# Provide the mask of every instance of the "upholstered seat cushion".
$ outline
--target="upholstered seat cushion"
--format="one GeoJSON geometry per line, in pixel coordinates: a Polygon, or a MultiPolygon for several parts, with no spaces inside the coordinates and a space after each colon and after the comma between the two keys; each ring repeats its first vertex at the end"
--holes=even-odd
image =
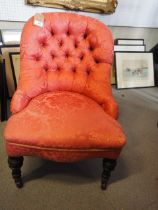
{"type": "MultiPolygon", "coordinates": [[[[7,144],[7,148],[9,155],[14,154],[13,150],[17,147],[22,148],[23,152],[27,149],[27,156],[33,150],[38,150],[38,155],[40,155],[40,151],[56,151],[60,152],[73,151],[84,152],[88,153],[93,152],[101,153],[102,155],[108,151],[115,152],[115,157],[119,154],[125,142],[125,137],[121,128],[117,121],[105,113],[105,112],[101,106],[93,100],[86,96],[77,93],[65,91],[59,91],[55,92],[48,92],[40,95],[32,99],[27,106],[22,111],[15,114],[10,117],[5,130],[5,137],[7,144]]],[[[58,158],[53,158],[49,158],[58,160],[58,158]]],[[[68,157],[65,158],[67,161],[68,157]]],[[[77,159],[82,159],[81,157],[77,159]]]]}

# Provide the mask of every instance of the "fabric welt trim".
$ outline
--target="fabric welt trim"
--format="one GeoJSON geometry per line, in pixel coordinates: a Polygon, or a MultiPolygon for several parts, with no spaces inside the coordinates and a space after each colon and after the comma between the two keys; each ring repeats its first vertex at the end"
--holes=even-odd
{"type": "Polygon", "coordinates": [[[113,152],[120,151],[120,149],[91,149],[93,148],[85,149],[76,149],[60,148],[52,148],[42,147],[27,145],[20,144],[8,142],[7,141],[8,145],[18,146],[20,147],[31,148],[41,150],[54,151],[58,151],[71,152],[75,151],[84,152],[88,151],[89,153],[89,151],[92,152],[102,151],[113,152]]]}

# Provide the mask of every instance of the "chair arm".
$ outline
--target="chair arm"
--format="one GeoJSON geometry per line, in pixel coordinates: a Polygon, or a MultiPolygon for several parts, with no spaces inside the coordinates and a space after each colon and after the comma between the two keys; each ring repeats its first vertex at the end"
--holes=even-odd
{"type": "Polygon", "coordinates": [[[110,97],[110,99],[109,97],[107,101],[106,99],[106,101],[102,106],[105,112],[115,119],[118,119],[119,114],[118,107],[117,103],[115,102],[114,98],[110,97]]]}
{"type": "Polygon", "coordinates": [[[20,111],[25,107],[26,107],[30,100],[30,99],[22,90],[18,89],[17,89],[13,96],[12,100],[11,101],[11,112],[14,114],[20,111]]]}

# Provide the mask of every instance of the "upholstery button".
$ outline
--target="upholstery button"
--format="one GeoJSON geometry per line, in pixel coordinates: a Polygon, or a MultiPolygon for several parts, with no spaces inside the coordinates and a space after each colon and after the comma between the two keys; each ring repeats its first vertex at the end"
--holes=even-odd
{"type": "Polygon", "coordinates": [[[94,62],[98,64],[99,62],[99,60],[97,59],[93,59],[96,61],[94,62]]]}
{"type": "Polygon", "coordinates": [[[83,36],[84,39],[86,39],[88,35],[86,32],[83,36]]]}
{"type": "Polygon", "coordinates": [[[76,73],[76,67],[72,67],[72,72],[76,73]]]}
{"type": "Polygon", "coordinates": [[[33,59],[36,61],[40,61],[41,57],[42,56],[38,54],[34,54],[36,55],[33,55],[33,59]]]}
{"type": "Polygon", "coordinates": [[[46,42],[42,42],[39,44],[43,47],[46,47],[47,45],[47,43],[46,42]]]}
{"type": "Polygon", "coordinates": [[[63,46],[63,42],[64,41],[60,40],[59,45],[61,48],[63,46]]]}
{"type": "Polygon", "coordinates": [[[82,55],[81,53],[80,60],[82,61],[84,57],[83,53],[82,55]]]}
{"type": "Polygon", "coordinates": [[[45,47],[46,47],[47,43],[47,38],[45,37],[40,37],[38,41],[40,45],[40,46],[45,47]]]}
{"type": "Polygon", "coordinates": [[[67,50],[65,53],[65,57],[67,58],[71,55],[70,54],[67,50]]]}
{"type": "Polygon", "coordinates": [[[53,30],[52,28],[50,32],[53,37],[55,35],[53,30]]]}
{"type": "Polygon", "coordinates": [[[61,67],[59,66],[57,66],[56,70],[59,71],[61,71],[61,67]]]}
{"type": "Polygon", "coordinates": [[[66,32],[67,36],[70,36],[70,34],[69,30],[66,32]]]}
{"type": "Polygon", "coordinates": [[[47,71],[48,71],[49,67],[46,63],[43,67],[44,70],[47,71]]]}
{"type": "Polygon", "coordinates": [[[78,46],[78,45],[75,41],[74,46],[76,49],[78,46]]]}
{"type": "Polygon", "coordinates": [[[56,56],[53,52],[52,52],[50,54],[53,60],[56,56]]]}
{"type": "Polygon", "coordinates": [[[89,46],[89,50],[92,51],[95,49],[91,46],[89,46]]]}
{"type": "Polygon", "coordinates": [[[86,71],[87,75],[91,74],[90,73],[90,70],[89,69],[86,71]]]}

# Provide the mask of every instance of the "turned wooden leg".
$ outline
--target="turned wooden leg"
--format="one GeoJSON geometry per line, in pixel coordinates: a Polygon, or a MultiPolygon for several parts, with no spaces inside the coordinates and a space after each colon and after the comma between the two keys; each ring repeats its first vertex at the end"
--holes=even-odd
{"type": "Polygon", "coordinates": [[[108,181],[111,175],[111,171],[114,170],[115,167],[117,163],[118,162],[114,159],[110,159],[104,158],[103,161],[103,169],[101,181],[101,186],[102,190],[106,190],[108,181]]]}
{"type": "Polygon", "coordinates": [[[8,162],[10,169],[11,167],[12,172],[12,176],[14,180],[17,187],[20,188],[23,186],[21,175],[21,171],[20,167],[21,168],[23,164],[23,157],[21,156],[19,157],[8,157],[8,162]]]}

